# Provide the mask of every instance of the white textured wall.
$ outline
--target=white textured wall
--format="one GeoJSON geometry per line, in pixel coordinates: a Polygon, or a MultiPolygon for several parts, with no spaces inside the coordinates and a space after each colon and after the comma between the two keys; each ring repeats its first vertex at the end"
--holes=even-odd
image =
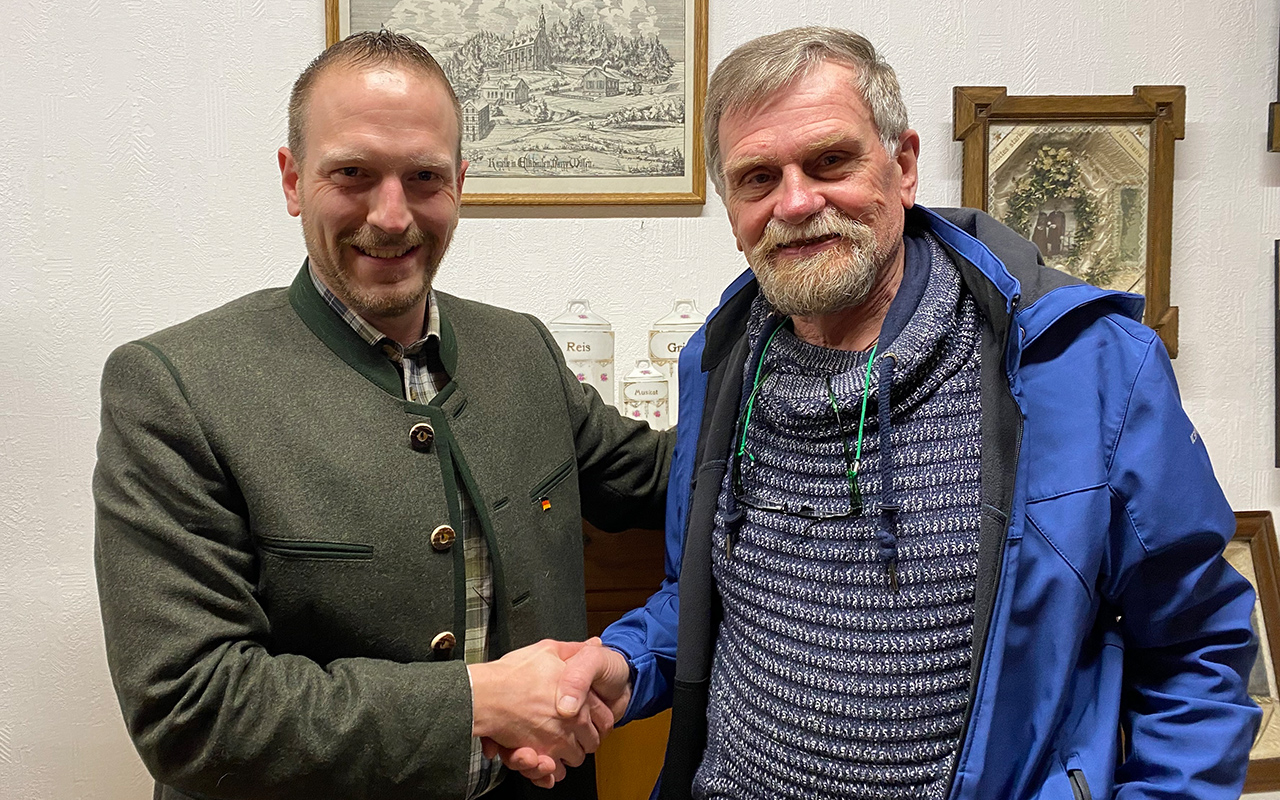
{"type": "MultiPolygon", "coordinates": [[[[149,782],[127,741],[107,678],[91,563],[92,515],[89,484],[98,427],[97,374],[111,347],[257,288],[288,282],[303,257],[297,222],[285,214],[273,154],[283,137],[286,93],[294,76],[323,43],[322,0],[69,0],[6,0],[0,60],[0,688],[0,799],[147,798],[149,782]]],[[[950,139],[952,85],[1007,85],[1012,93],[1128,93],[1134,83],[1187,85],[1187,139],[1177,145],[1173,300],[1181,309],[1181,357],[1175,362],[1187,406],[1209,446],[1228,496],[1237,508],[1280,508],[1280,474],[1273,466],[1272,240],[1280,236],[1280,156],[1265,153],[1265,118],[1276,80],[1277,7],[1271,0],[1060,0],[1056,3],[838,0],[710,0],[710,58],[713,65],[737,43],[790,24],[823,23],[858,28],[884,49],[901,76],[914,125],[923,137],[921,202],[945,206],[959,201],[960,147],[950,139]]],[[[466,213],[439,283],[447,290],[551,317],[573,296],[586,296],[616,326],[621,365],[643,355],[645,330],[677,294],[695,296],[705,312],[741,264],[718,201],[701,210],[662,212],[487,211],[466,213]]]]}

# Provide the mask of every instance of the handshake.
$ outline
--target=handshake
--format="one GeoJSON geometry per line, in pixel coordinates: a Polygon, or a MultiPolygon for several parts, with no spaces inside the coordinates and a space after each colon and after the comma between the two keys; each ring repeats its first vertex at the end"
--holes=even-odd
{"type": "Polygon", "coordinates": [[[543,789],[564,778],[567,766],[580,766],[588,753],[593,753],[625,711],[631,695],[629,667],[620,652],[602,646],[598,637],[584,642],[562,642],[547,640],[513,651],[496,661],[468,665],[472,687],[473,717],[472,736],[482,738],[486,757],[500,756],[507,767],[518,772],[543,789]]]}

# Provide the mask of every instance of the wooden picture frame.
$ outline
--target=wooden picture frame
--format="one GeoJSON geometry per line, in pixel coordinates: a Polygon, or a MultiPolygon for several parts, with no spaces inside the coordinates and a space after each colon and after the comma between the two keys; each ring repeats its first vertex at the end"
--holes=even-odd
{"type": "Polygon", "coordinates": [[[1157,331],[1172,358],[1178,355],[1178,309],[1170,304],[1174,145],[1185,133],[1185,91],[1183,86],[1136,86],[1131,96],[1009,96],[1005,87],[954,87],[954,139],[963,142],[962,205],[990,212],[1039,245],[1047,263],[1098,285],[1143,293],[1147,298],[1144,322],[1157,331]]]}
{"type": "Polygon", "coordinates": [[[1269,104],[1268,123],[1268,152],[1280,152],[1280,102],[1273,102],[1269,104]]]}
{"type": "Polygon", "coordinates": [[[1272,515],[1269,511],[1245,511],[1236,513],[1237,529],[1224,554],[1228,562],[1250,581],[1257,594],[1253,616],[1254,631],[1259,640],[1259,653],[1249,681],[1250,696],[1263,708],[1264,718],[1251,752],[1244,793],[1280,790],[1280,712],[1280,680],[1275,672],[1280,662],[1280,567],[1272,515]]]}
{"type": "Polygon", "coordinates": [[[1267,140],[1269,152],[1280,152],[1280,102],[1273,102],[1269,104],[1268,115],[1268,129],[1267,140]]]}
{"type": "Polygon", "coordinates": [[[603,10],[617,7],[618,14],[593,15],[583,11],[583,0],[510,0],[489,6],[487,11],[463,13],[455,0],[325,0],[326,42],[330,45],[354,31],[384,28],[410,36],[429,49],[449,75],[462,104],[463,154],[469,165],[462,200],[465,205],[685,205],[706,203],[706,181],[702,135],[702,114],[707,78],[707,0],[651,0],[643,10],[623,15],[618,0],[587,0],[603,10]]]}

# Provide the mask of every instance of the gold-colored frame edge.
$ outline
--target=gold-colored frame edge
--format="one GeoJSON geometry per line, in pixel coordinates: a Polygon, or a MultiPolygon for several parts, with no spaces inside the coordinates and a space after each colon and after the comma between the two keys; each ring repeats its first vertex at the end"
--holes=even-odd
{"type": "Polygon", "coordinates": [[[340,38],[339,0],[324,0],[325,4],[325,18],[326,48],[336,43],[340,38]]]}
{"type": "MultiPolygon", "coordinates": [[[[708,0],[694,0],[694,63],[693,67],[694,95],[692,127],[691,192],[619,193],[469,193],[464,189],[462,204],[469,206],[552,206],[597,205],[621,206],[632,205],[701,205],[706,203],[706,172],[703,139],[703,114],[708,74],[708,0]]],[[[326,47],[336,43],[340,37],[339,0],[324,0],[325,16],[326,47]]]]}

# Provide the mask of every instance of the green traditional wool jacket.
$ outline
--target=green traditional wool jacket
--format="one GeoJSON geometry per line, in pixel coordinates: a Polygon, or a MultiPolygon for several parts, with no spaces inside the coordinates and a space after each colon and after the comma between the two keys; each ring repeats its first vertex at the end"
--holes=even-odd
{"type": "MultiPolygon", "coordinates": [[[[438,293],[442,359],[452,380],[428,405],[405,400],[397,367],[344,323],[316,292],[304,267],[290,288],[262,291],[115,350],[104,370],[102,424],[94,482],[97,517],[95,554],[109,666],[130,735],[164,798],[465,798],[472,718],[470,685],[464,662],[464,570],[462,541],[439,551],[430,536],[441,523],[459,527],[458,481],[465,483],[490,548],[494,574],[493,657],[546,637],[577,641],[585,636],[581,516],[608,530],[661,526],[672,438],[625,419],[575,380],[546,329],[531,317],[438,293]],[[432,649],[434,638],[453,631],[458,646],[432,649]]],[[[591,770],[579,770],[579,779],[556,787],[566,795],[595,796],[591,770]]],[[[536,790],[513,774],[490,797],[515,797],[536,790]]]]}

